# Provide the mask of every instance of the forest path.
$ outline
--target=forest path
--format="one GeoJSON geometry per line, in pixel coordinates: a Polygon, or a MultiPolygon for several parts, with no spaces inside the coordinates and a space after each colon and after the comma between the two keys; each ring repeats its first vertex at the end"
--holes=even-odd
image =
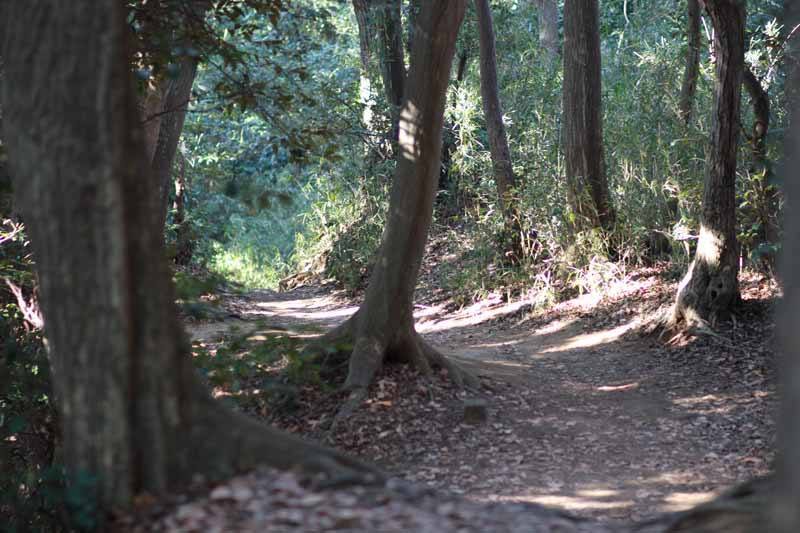
{"type": "MultiPolygon", "coordinates": [[[[488,401],[489,422],[474,427],[461,422],[461,398],[438,399],[418,408],[415,421],[389,422],[393,414],[377,414],[371,440],[381,439],[380,453],[364,448],[364,454],[385,468],[404,477],[479,500],[532,502],[558,507],[577,515],[611,521],[641,520],[664,512],[685,509],[711,498],[730,485],[767,472],[774,432],[771,414],[775,399],[764,350],[751,357],[734,348],[712,344],[666,350],[661,343],[624,334],[634,328],[636,312],[624,301],[613,307],[595,307],[595,313],[569,308],[530,321],[522,303],[506,304],[497,297],[451,313],[442,305],[417,307],[417,329],[430,341],[484,378],[491,388],[480,393],[488,401]]],[[[245,324],[253,320],[305,337],[338,324],[357,309],[352,303],[322,290],[306,288],[283,294],[266,291],[249,294],[234,307],[245,324]]],[[[747,337],[743,342],[767,343],[747,337]]],[[[394,384],[390,375],[383,383],[394,384]]]]}

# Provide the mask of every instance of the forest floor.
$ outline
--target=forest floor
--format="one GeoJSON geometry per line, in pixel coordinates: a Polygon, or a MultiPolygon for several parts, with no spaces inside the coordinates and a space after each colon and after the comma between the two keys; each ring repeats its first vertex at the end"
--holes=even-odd
{"type": "MultiPolygon", "coordinates": [[[[426,381],[405,366],[385,366],[361,408],[332,436],[327,428],[342,399],[342,393],[312,385],[302,386],[281,408],[268,401],[241,401],[244,409],[287,430],[321,440],[373,463],[395,476],[446,495],[429,504],[413,503],[421,523],[397,525],[397,530],[423,530],[429,518],[431,531],[448,530],[424,512],[440,519],[460,506],[478,505],[460,513],[461,530],[517,530],[485,523],[485,503],[540,504],[592,521],[587,531],[611,529],[703,503],[732,485],[768,472],[775,447],[774,413],[776,409],[773,308],[777,292],[774,283],[757,275],[742,275],[742,302],[733,323],[716,328],[720,336],[693,338],[674,345],[640,334],[644,319],[673,299],[675,282],[665,280],[663,268],[642,269],[619,280],[601,298],[585,295],[542,311],[532,310],[525,297],[509,303],[498,295],[457,310],[447,298],[418,294],[417,329],[431,342],[481,377],[483,389],[465,393],[451,384],[443,372],[426,381]],[[465,400],[483,399],[489,415],[484,423],[469,424],[463,418],[465,400]]],[[[355,301],[327,287],[314,286],[283,293],[260,291],[224,298],[224,307],[238,318],[188,325],[195,344],[213,353],[231,329],[255,343],[274,337],[306,338],[336,325],[357,309],[355,301]]],[[[315,522],[319,529],[370,530],[369,519],[346,515],[343,523],[332,511],[315,522]]],[[[273,530],[315,530],[296,506],[278,505],[289,518],[273,530]]],[[[216,386],[216,396],[256,399],[261,379],[230,388],[216,386]]],[[[251,487],[245,499],[255,498],[258,478],[293,484],[274,472],[234,482],[251,487]]],[[[175,510],[169,530],[193,531],[188,510],[180,520],[175,510]]],[[[208,527],[208,505],[200,503],[202,525],[208,527]]],[[[321,502],[327,497],[309,493],[302,497],[321,502]]],[[[265,371],[285,371],[285,362],[265,371]]],[[[221,488],[225,500],[236,491],[221,488]]],[[[519,530],[532,527],[524,520],[519,530]]],[[[214,503],[214,492],[204,501],[214,503]]],[[[395,530],[372,525],[373,530],[395,530]]]]}

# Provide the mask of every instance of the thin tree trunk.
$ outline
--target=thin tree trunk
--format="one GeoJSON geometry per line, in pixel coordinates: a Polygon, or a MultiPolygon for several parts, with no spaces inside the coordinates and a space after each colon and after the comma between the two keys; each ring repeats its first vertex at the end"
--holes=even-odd
{"type": "Polygon", "coordinates": [[[470,378],[422,339],[414,329],[413,296],[431,221],[441,155],[445,99],[455,48],[455,42],[465,9],[466,0],[441,0],[424,3],[418,21],[418,28],[412,53],[413,61],[400,121],[400,151],[394,178],[387,221],[379,251],[362,306],[350,319],[323,337],[311,350],[340,345],[343,338],[352,341],[353,349],[349,359],[349,372],[344,386],[352,392],[337,419],[345,418],[361,402],[375,374],[386,359],[413,364],[425,373],[430,373],[432,365],[446,367],[456,381],[470,378]]]}
{"type": "MultiPolygon", "coordinates": [[[[386,100],[390,108],[391,122],[390,139],[393,145],[397,144],[399,112],[403,96],[406,75],[403,48],[403,40],[401,10],[401,0],[388,0],[378,3],[367,0],[353,0],[353,6],[359,30],[360,53],[363,71],[368,80],[375,67],[380,73],[386,100]],[[372,44],[376,39],[378,46],[372,44]]],[[[363,79],[362,87],[366,86],[363,79]]],[[[374,85],[370,80],[369,85],[374,85]]]]}
{"type": "Polygon", "coordinates": [[[613,227],[615,215],[610,198],[605,170],[602,127],[601,68],[598,0],[566,0],[564,6],[564,67],[563,102],[564,146],[569,205],[576,218],[575,225],[578,229],[596,227],[609,230],[613,227]]]}
{"type": "Polygon", "coordinates": [[[687,0],[687,45],[684,72],[679,102],[679,115],[687,126],[691,121],[694,99],[698,82],[701,38],[701,26],[700,22],[701,12],[699,0],[687,0]]]}
{"type": "Polygon", "coordinates": [[[767,167],[766,148],[766,137],[768,132],[770,120],[770,104],[769,97],[758,79],[749,67],[745,66],[743,73],[743,80],[744,86],[750,96],[754,114],[754,121],[751,136],[751,151],[755,170],[763,170],[767,167]]]}
{"type": "Polygon", "coordinates": [[[169,191],[172,184],[173,165],[191,96],[191,91],[198,68],[198,61],[196,57],[184,56],[179,64],[180,70],[178,76],[170,82],[163,99],[163,113],[160,123],[158,138],[152,160],[152,171],[158,187],[158,197],[160,201],[157,207],[155,222],[163,233],[166,220],[169,202],[169,191]]]}
{"type": "Polygon", "coordinates": [[[556,0],[537,0],[538,12],[539,45],[547,51],[548,57],[551,61],[555,61],[558,57],[559,49],[558,17],[558,5],[556,0]]]}
{"type": "Polygon", "coordinates": [[[744,41],[745,9],[743,0],[706,0],[706,6],[715,31],[716,74],[714,107],[711,128],[711,142],[707,164],[702,207],[700,235],[695,258],[679,287],[677,298],[670,321],[671,325],[682,323],[692,326],[727,317],[731,307],[738,298],[738,265],[739,251],[736,235],[736,205],[735,190],[741,90],[744,65],[744,41]]]}
{"type": "MultiPolygon", "coordinates": [[[[763,243],[778,244],[780,237],[780,226],[778,218],[779,206],[779,193],[777,189],[772,183],[772,174],[767,155],[766,141],[770,123],[770,103],[769,96],[762,86],[760,82],[749,67],[745,66],[743,77],[744,86],[749,94],[753,108],[754,120],[750,139],[752,159],[752,166],[751,171],[757,175],[759,191],[759,200],[756,206],[760,223],[763,243]]],[[[775,263],[775,253],[767,253],[762,256],[762,262],[769,269],[774,271],[775,263]]]]}
{"type": "Polygon", "coordinates": [[[175,212],[174,223],[176,227],[175,256],[174,261],[176,265],[182,266],[186,266],[190,264],[193,253],[193,245],[189,223],[186,219],[186,204],[188,192],[188,181],[186,175],[186,158],[179,151],[179,169],[175,179],[175,195],[174,208],[175,212]]]}
{"type": "Polygon", "coordinates": [[[4,126],[18,199],[29,230],[34,251],[63,443],[63,462],[70,478],[95,479],[94,497],[104,506],[127,506],[137,493],[161,494],[180,487],[199,474],[212,481],[264,462],[288,469],[296,464],[312,471],[368,472],[372,470],[338,453],[262,425],[214,401],[200,384],[190,359],[189,345],[176,313],[168,266],[163,258],[163,237],[150,219],[159,199],[145,156],[144,140],[130,72],[125,4],[114,0],[29,0],[6,4],[1,46],[6,70],[2,91],[4,126]],[[24,130],[26,135],[7,135],[24,130]]]}
{"type": "Polygon", "coordinates": [[[417,29],[416,27],[419,14],[421,12],[422,0],[408,0],[408,11],[407,22],[408,26],[407,31],[407,36],[406,49],[409,56],[409,70],[411,67],[411,62],[413,61],[413,57],[411,57],[414,36],[417,29]]]}
{"type": "Polygon", "coordinates": [[[503,112],[500,100],[497,74],[495,36],[491,9],[488,0],[475,0],[479,35],[481,93],[493,167],[494,178],[497,190],[499,206],[504,220],[505,235],[503,246],[507,247],[505,251],[510,257],[518,259],[521,257],[521,229],[519,212],[516,208],[516,180],[513,169],[507,135],[503,121],[503,112]]]}

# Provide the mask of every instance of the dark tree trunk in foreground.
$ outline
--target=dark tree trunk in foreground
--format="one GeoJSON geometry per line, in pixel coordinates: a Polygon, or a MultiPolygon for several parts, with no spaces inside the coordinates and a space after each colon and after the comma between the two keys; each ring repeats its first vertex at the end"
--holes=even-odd
{"type": "Polygon", "coordinates": [[[539,42],[542,47],[547,51],[549,60],[553,61],[557,58],[559,50],[558,15],[558,7],[557,0],[537,0],[538,14],[539,42]]]}
{"type": "Polygon", "coordinates": [[[601,228],[609,231],[614,223],[615,215],[610,198],[605,170],[602,129],[601,67],[598,0],[566,0],[564,6],[564,41],[563,54],[564,62],[563,103],[564,146],[569,205],[576,218],[575,225],[578,229],[601,228]]]}
{"type": "Polygon", "coordinates": [[[31,0],[6,4],[1,37],[6,73],[2,90],[5,133],[25,131],[7,138],[18,199],[33,242],[57,405],[62,429],[63,460],[69,475],[96,478],[96,497],[102,505],[128,505],[137,493],[159,494],[189,482],[196,473],[215,480],[262,463],[288,468],[298,465],[313,471],[365,472],[369,469],[342,455],[262,425],[214,401],[200,383],[190,360],[189,346],[176,313],[170,276],[163,252],[163,238],[152,215],[159,198],[145,158],[143,135],[130,74],[125,4],[115,0],[31,0]]]}
{"type": "MultiPolygon", "coordinates": [[[[788,200],[787,219],[784,225],[782,270],[784,283],[784,295],[783,308],[779,315],[783,354],[781,374],[783,386],[781,450],[779,461],[779,495],[775,511],[780,533],[791,533],[800,531],[800,506],[797,499],[800,494],[800,202],[800,182],[797,178],[800,173],[800,107],[795,100],[790,110],[790,130],[784,145],[786,160],[783,170],[783,182],[788,200]]],[[[785,90],[789,99],[794,98],[791,92],[800,89],[800,63],[795,63],[790,66],[785,90]]],[[[786,0],[786,24],[791,28],[800,23],[800,2],[786,0]]],[[[800,42],[796,39],[789,43],[789,56],[797,58],[800,53],[800,42]]]]}
{"type": "Polygon", "coordinates": [[[492,161],[494,178],[497,190],[499,206],[504,220],[505,235],[503,244],[506,248],[505,252],[515,258],[521,257],[521,229],[519,213],[516,208],[516,180],[513,169],[506,131],[503,121],[503,112],[500,100],[497,74],[495,36],[492,13],[488,0],[474,0],[478,24],[480,56],[480,73],[481,93],[492,161]]]}
{"type": "Polygon", "coordinates": [[[738,262],[739,252],[736,237],[736,208],[735,187],[740,108],[740,100],[744,62],[744,42],[745,9],[743,0],[706,0],[706,6],[715,31],[715,52],[717,57],[714,107],[711,128],[711,139],[705,177],[700,234],[695,257],[680,285],[670,321],[671,327],[684,322],[688,326],[701,326],[708,322],[727,317],[731,306],[738,298],[738,262]]]}
{"type": "Polygon", "coordinates": [[[698,82],[701,38],[701,15],[700,0],[687,0],[687,45],[684,72],[679,102],[679,115],[686,125],[691,122],[694,99],[698,82]]]}
{"type": "Polygon", "coordinates": [[[454,379],[458,381],[467,376],[424,341],[415,331],[413,313],[413,296],[431,221],[441,158],[443,120],[445,100],[457,35],[464,13],[466,0],[441,0],[423,3],[412,53],[413,61],[400,121],[400,150],[391,193],[389,211],[381,245],[362,306],[348,321],[326,335],[310,349],[315,349],[341,345],[343,338],[352,341],[353,348],[349,358],[349,370],[345,385],[352,395],[339,414],[346,415],[366,396],[366,390],[377,371],[386,359],[413,364],[427,374],[433,366],[446,366],[454,379]]]}

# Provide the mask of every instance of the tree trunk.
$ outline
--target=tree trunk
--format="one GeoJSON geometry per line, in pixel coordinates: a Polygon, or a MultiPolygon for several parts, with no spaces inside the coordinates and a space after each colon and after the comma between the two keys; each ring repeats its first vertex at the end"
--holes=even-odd
{"type": "Polygon", "coordinates": [[[199,474],[210,480],[264,463],[286,468],[299,464],[313,471],[368,472],[372,469],[330,450],[261,425],[213,400],[200,384],[190,359],[189,345],[177,316],[169,271],[163,253],[163,238],[151,215],[159,201],[146,156],[131,76],[125,4],[114,0],[31,0],[4,5],[2,49],[7,77],[3,80],[4,125],[16,190],[33,244],[63,442],[63,462],[70,478],[95,479],[94,496],[102,506],[127,506],[138,493],[160,494],[183,485],[199,474]]]}
{"type": "Polygon", "coordinates": [[[743,73],[743,80],[744,86],[750,96],[754,114],[754,121],[751,136],[751,149],[754,167],[754,170],[759,171],[765,170],[767,166],[766,149],[766,137],[768,132],[770,119],[770,105],[769,96],[763,88],[760,82],[750,68],[745,66],[743,73]]]}
{"type": "Polygon", "coordinates": [[[566,0],[564,6],[564,63],[563,104],[564,146],[569,205],[576,218],[575,225],[578,230],[596,227],[610,230],[614,224],[615,214],[611,203],[605,171],[602,130],[601,69],[598,1],[594,0],[566,0]]]}
{"type": "Polygon", "coordinates": [[[495,36],[491,9],[488,0],[475,0],[479,35],[480,61],[480,79],[482,100],[487,130],[499,205],[504,221],[505,236],[503,240],[504,252],[513,259],[522,257],[520,217],[516,205],[516,180],[513,169],[506,131],[503,122],[503,112],[500,100],[497,74],[495,36]]]}
{"type": "Polygon", "coordinates": [[[687,0],[687,45],[684,72],[679,102],[679,115],[686,125],[691,122],[694,99],[698,82],[701,38],[701,26],[700,22],[701,12],[699,0],[687,0]]]}
{"type": "Polygon", "coordinates": [[[175,264],[181,266],[186,266],[190,264],[193,253],[193,243],[191,237],[191,229],[186,217],[186,203],[188,191],[188,181],[186,177],[186,160],[183,154],[179,153],[179,169],[175,179],[175,195],[174,208],[175,212],[174,223],[176,227],[175,255],[174,260],[175,264]]]}
{"type": "Polygon", "coordinates": [[[558,17],[558,5],[556,0],[537,0],[538,12],[539,42],[540,46],[547,52],[548,57],[551,61],[555,61],[558,57],[559,49],[558,17]]]}
{"type": "MultiPolygon", "coordinates": [[[[393,145],[397,144],[399,113],[403,95],[406,75],[404,58],[401,10],[401,0],[389,0],[378,3],[367,0],[353,0],[353,5],[359,31],[360,53],[363,71],[368,80],[376,66],[380,74],[386,100],[390,108],[391,124],[390,139],[393,145]],[[371,46],[375,39],[378,43],[377,47],[371,46]]],[[[362,88],[366,84],[362,79],[362,88]]],[[[375,85],[368,81],[369,86],[375,85]]]]}
{"type": "MultiPolygon", "coordinates": [[[[770,122],[770,103],[769,96],[762,86],[760,82],[749,67],[745,66],[743,76],[744,87],[749,94],[753,108],[754,120],[750,139],[752,159],[751,172],[756,174],[759,198],[756,207],[758,211],[757,216],[761,224],[761,238],[763,243],[774,244],[779,243],[780,235],[780,226],[778,218],[779,206],[779,194],[777,189],[772,183],[772,172],[767,157],[766,140],[770,122]]],[[[762,262],[769,270],[774,271],[775,263],[775,254],[770,252],[762,255],[762,262]]]]}
{"type": "Polygon", "coordinates": [[[387,221],[379,251],[362,306],[349,320],[326,335],[309,349],[313,350],[342,344],[342,339],[350,340],[353,347],[345,387],[351,391],[351,395],[339,414],[346,416],[361,402],[374,375],[386,359],[414,364],[425,373],[429,373],[432,365],[447,367],[455,381],[463,379],[465,374],[425,342],[415,331],[413,313],[413,296],[431,221],[441,155],[445,98],[455,49],[455,42],[465,9],[465,0],[441,0],[424,3],[418,21],[418,28],[412,53],[413,61],[400,121],[400,151],[394,178],[387,221]]]}
{"type": "Polygon", "coordinates": [[[156,208],[156,219],[162,232],[165,225],[169,202],[169,191],[172,184],[173,166],[191,95],[191,91],[198,68],[198,57],[183,56],[179,64],[180,71],[176,78],[170,81],[163,99],[163,114],[160,123],[158,138],[152,160],[152,170],[158,189],[157,195],[160,201],[156,208]]]}
{"type": "Polygon", "coordinates": [[[745,8],[742,0],[706,0],[706,6],[715,31],[716,74],[714,107],[711,128],[711,140],[705,178],[700,234],[695,258],[680,285],[670,321],[671,326],[685,322],[689,327],[727,317],[732,305],[738,298],[738,264],[739,252],[736,236],[736,207],[735,188],[741,88],[744,65],[744,40],[745,8]]]}
{"type": "MultiPolygon", "coordinates": [[[[781,345],[783,349],[780,374],[783,386],[781,417],[782,427],[779,461],[779,494],[774,508],[778,533],[792,533],[800,531],[800,506],[796,503],[800,492],[800,381],[800,203],[800,182],[797,178],[800,173],[800,106],[790,107],[789,131],[784,146],[786,161],[782,168],[782,176],[789,207],[783,233],[782,265],[784,294],[782,308],[778,314],[781,345]]],[[[789,64],[785,88],[786,96],[791,101],[800,86],[800,63],[789,64]]],[[[800,23],[800,2],[787,0],[785,4],[786,25],[791,28],[800,23]]],[[[800,41],[796,39],[789,44],[788,57],[800,57],[800,41]]]]}
{"type": "Polygon", "coordinates": [[[165,89],[168,85],[164,80],[150,80],[140,101],[140,107],[141,119],[143,124],[145,151],[147,160],[152,164],[159,138],[160,129],[164,108],[164,95],[165,89]]]}
{"type": "Polygon", "coordinates": [[[407,33],[407,38],[406,47],[409,57],[409,70],[411,67],[412,60],[411,53],[413,45],[413,41],[416,30],[418,16],[421,12],[422,0],[408,0],[407,33]]]}

